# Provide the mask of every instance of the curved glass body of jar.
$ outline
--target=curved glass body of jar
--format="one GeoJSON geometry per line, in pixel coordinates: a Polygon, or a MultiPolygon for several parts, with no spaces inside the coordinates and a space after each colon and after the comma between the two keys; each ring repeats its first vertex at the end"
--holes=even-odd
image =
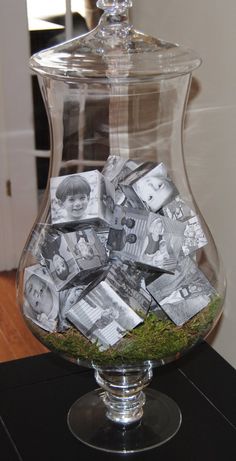
{"type": "MultiPolygon", "coordinates": [[[[51,135],[51,160],[48,184],[43,204],[22,255],[19,270],[19,299],[25,319],[33,332],[47,347],[77,362],[103,367],[149,363],[162,364],[178,357],[208,335],[221,314],[224,295],[224,279],[218,254],[212,237],[192,197],[185,169],[182,145],[183,123],[186,103],[191,80],[191,70],[200,63],[183,66],[165,63],[165,70],[161,72],[161,55],[158,72],[144,72],[140,63],[140,76],[136,53],[132,59],[137,59],[135,73],[130,63],[130,54],[116,55],[113,47],[113,53],[106,64],[106,75],[102,75],[95,69],[94,76],[88,63],[88,72],[79,70],[70,61],[76,53],[70,55],[66,65],[59,60],[59,71],[47,62],[44,66],[35,59],[32,66],[38,73],[42,93],[48,113],[51,135]],[[69,271],[65,280],[57,277],[57,263],[51,264],[55,255],[54,232],[59,233],[61,250],[65,255],[69,247],[71,234],[84,232],[82,239],[89,239],[88,229],[104,240],[112,227],[117,232],[129,229],[127,225],[114,226],[114,222],[105,219],[107,205],[111,216],[114,211],[106,202],[105,209],[92,213],[90,221],[81,221],[80,216],[67,220],[55,195],[61,177],[87,174],[91,188],[97,188],[96,199],[102,201],[101,186],[103,180],[95,170],[101,172],[108,156],[123,164],[123,176],[114,179],[115,164],[109,163],[104,175],[120,193],[114,196],[120,210],[123,206],[124,192],[120,185],[132,171],[142,171],[142,165],[148,165],[148,176],[154,166],[161,165],[162,173],[157,173],[157,181],[168,178],[176,193],[164,198],[161,206],[152,208],[150,186],[143,183],[139,196],[146,211],[155,213],[164,220],[165,229],[162,240],[168,241],[168,261],[174,258],[176,264],[167,266],[160,263],[153,267],[148,258],[161,249],[155,245],[155,237],[148,219],[139,237],[139,256],[127,252],[123,268],[115,266],[115,276],[107,282],[107,269],[123,255],[113,250],[119,239],[116,233],[102,263],[94,266],[87,265],[83,277],[78,279],[78,258],[67,254],[66,260],[69,266],[69,271]],[[96,304],[103,310],[106,303],[117,305],[118,299],[123,310],[122,316],[115,315],[107,325],[97,322],[97,335],[94,328],[101,312],[96,319],[96,304]],[[121,286],[133,271],[134,265],[139,285],[134,287],[134,276],[127,286],[121,286]],[[53,242],[45,251],[45,235],[51,235],[53,242]],[[143,313],[137,306],[142,296],[141,304],[150,303],[143,313]],[[88,301],[88,311],[84,311],[83,299],[88,301]],[[126,325],[133,319],[132,328],[126,325]],[[118,274],[122,274],[119,287],[118,274]],[[127,302],[127,292],[131,296],[127,302]]],[[[131,196],[128,206],[131,221],[137,211],[131,196]]],[[[134,179],[125,184],[132,188],[134,179]]],[[[73,49],[73,42],[68,42],[68,48],[73,49]]],[[[61,56],[67,60],[67,53],[61,56]]],[[[148,60],[148,52],[143,56],[148,60]]]]}
{"type": "MultiPolygon", "coordinates": [[[[182,128],[185,105],[191,76],[187,74],[168,79],[153,79],[141,84],[137,82],[126,84],[119,82],[111,85],[110,82],[83,82],[73,83],[40,77],[43,95],[48,109],[51,128],[52,152],[50,177],[66,176],[92,170],[101,170],[108,155],[145,162],[150,161],[166,166],[168,174],[186,205],[199,217],[199,213],[191,195],[185,170],[182,152],[182,128]]],[[[75,332],[73,326],[64,332],[49,332],[40,326],[40,321],[36,323],[26,315],[30,328],[45,345],[76,360],[106,364],[137,363],[141,361],[164,362],[173,358],[186,351],[209,333],[220,315],[224,293],[224,281],[218,256],[213,240],[202,218],[199,219],[208,243],[191,254],[195,259],[199,268],[216,291],[213,299],[197,314],[181,327],[167,319],[149,314],[142,325],[134,329],[115,346],[103,352],[99,351],[93,343],[89,343],[80,331],[75,332]]],[[[50,195],[50,184],[49,182],[43,205],[21,259],[20,272],[23,277],[26,267],[34,267],[42,262],[36,250],[37,244],[46,226],[51,226],[51,209],[53,205],[50,195]]],[[[73,226],[64,230],[63,226],[57,226],[63,233],[75,230],[73,226]]],[[[23,304],[23,291],[19,296],[23,304]]],[[[25,286],[22,279],[21,287],[25,286]]]]}

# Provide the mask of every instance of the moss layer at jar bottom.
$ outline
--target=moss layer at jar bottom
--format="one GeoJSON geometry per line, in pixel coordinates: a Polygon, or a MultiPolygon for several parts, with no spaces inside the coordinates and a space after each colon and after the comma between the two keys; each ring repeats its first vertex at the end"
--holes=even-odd
{"type": "Polygon", "coordinates": [[[101,352],[96,344],[93,344],[88,340],[73,327],[62,333],[47,333],[30,322],[30,327],[33,332],[38,338],[42,342],[51,350],[63,355],[73,361],[78,361],[106,366],[116,366],[124,364],[128,365],[149,360],[152,361],[167,361],[171,358],[177,357],[195,345],[199,340],[204,338],[208,334],[219,314],[222,303],[222,299],[218,296],[205,308],[198,314],[181,327],[177,327],[172,321],[159,319],[152,313],[149,314],[142,325],[137,327],[126,335],[116,346],[101,352]]]}

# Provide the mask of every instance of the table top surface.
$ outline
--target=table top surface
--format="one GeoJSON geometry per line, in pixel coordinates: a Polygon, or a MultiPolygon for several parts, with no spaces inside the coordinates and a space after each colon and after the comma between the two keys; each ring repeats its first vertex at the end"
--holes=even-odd
{"type": "Polygon", "coordinates": [[[220,460],[235,461],[236,457],[236,371],[216,352],[207,343],[202,343],[184,357],[173,363],[154,370],[154,376],[150,387],[166,394],[178,404],[181,410],[183,419],[180,430],[170,441],[159,447],[145,452],[128,455],[111,454],[93,449],[79,442],[70,432],[67,425],[67,414],[70,407],[78,398],[97,387],[92,370],[77,366],[52,353],[4,363],[0,364],[0,456],[2,461],[73,461],[94,459],[102,461],[120,459],[122,456],[137,461],[162,460],[199,461],[216,461],[220,460]]]}

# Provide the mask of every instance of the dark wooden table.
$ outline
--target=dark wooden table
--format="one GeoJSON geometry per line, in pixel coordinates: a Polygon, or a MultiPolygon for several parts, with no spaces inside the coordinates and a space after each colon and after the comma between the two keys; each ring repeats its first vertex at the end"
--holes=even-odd
{"type": "Polygon", "coordinates": [[[51,353],[10,362],[2,363],[0,369],[0,461],[55,461],[118,460],[125,457],[136,461],[177,461],[232,461],[236,461],[236,371],[207,344],[203,343],[179,361],[156,370],[150,387],[158,389],[173,398],[182,410],[183,421],[179,432],[167,443],[158,448],[141,453],[129,455],[120,455],[105,453],[88,447],[75,439],[67,428],[67,412],[74,401],[82,395],[96,387],[92,371],[72,364],[51,353]]]}

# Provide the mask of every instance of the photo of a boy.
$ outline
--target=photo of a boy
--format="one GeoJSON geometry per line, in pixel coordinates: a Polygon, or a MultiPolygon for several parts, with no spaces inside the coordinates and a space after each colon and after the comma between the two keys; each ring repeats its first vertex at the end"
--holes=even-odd
{"type": "Polygon", "coordinates": [[[71,230],[77,226],[87,223],[105,222],[106,224],[110,223],[113,207],[114,209],[115,190],[113,184],[107,179],[97,170],[88,171],[65,176],[51,177],[50,182],[51,212],[51,224],[56,224],[61,223],[65,228],[67,223],[71,230]],[[57,207],[54,205],[56,200],[57,207]]]}
{"type": "Polygon", "coordinates": [[[55,305],[55,300],[53,295],[52,290],[47,281],[40,278],[36,274],[31,273],[25,282],[24,290],[24,294],[26,302],[24,304],[23,311],[25,315],[29,318],[35,323],[44,329],[48,331],[52,332],[56,331],[57,325],[57,320],[58,310],[59,306],[55,305]]]}
{"type": "Polygon", "coordinates": [[[90,198],[91,188],[88,182],[85,178],[78,174],[65,177],[59,184],[56,190],[55,195],[61,207],[65,210],[66,214],[66,221],[78,221],[86,217],[86,212],[90,198]]]}

